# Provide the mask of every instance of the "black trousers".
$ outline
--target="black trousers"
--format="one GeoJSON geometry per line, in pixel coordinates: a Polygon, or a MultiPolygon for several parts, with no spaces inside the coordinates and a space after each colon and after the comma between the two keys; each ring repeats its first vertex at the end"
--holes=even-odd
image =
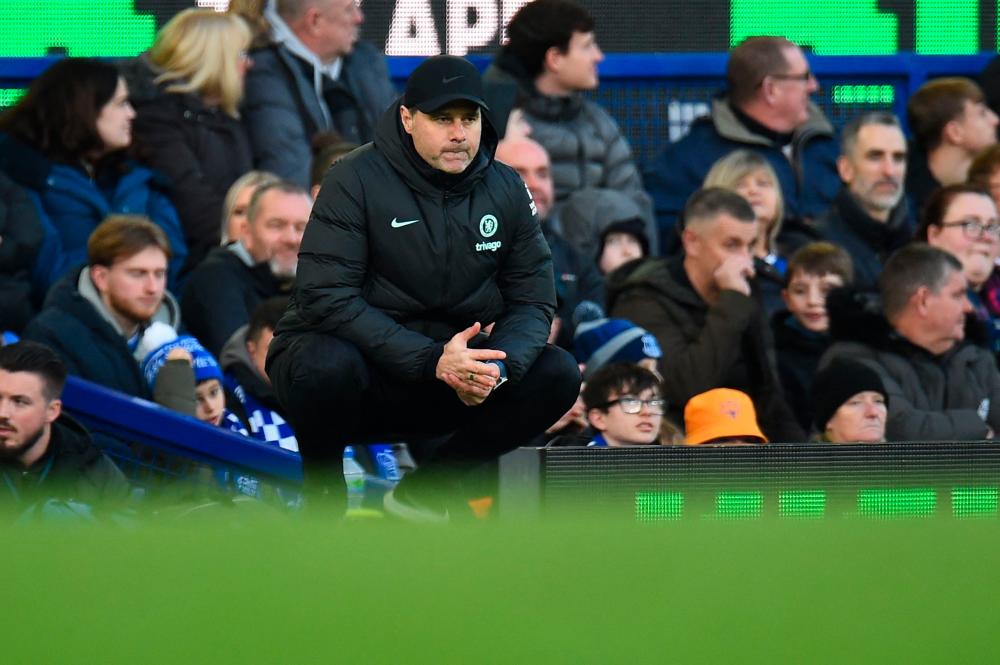
{"type": "Polygon", "coordinates": [[[307,492],[343,495],[342,455],[345,445],[407,440],[446,436],[445,440],[416,474],[426,480],[454,482],[478,467],[527,442],[550,426],[571,407],[578,395],[581,379],[574,357],[561,349],[548,344],[523,378],[505,383],[477,407],[462,404],[453,390],[440,380],[406,384],[370,363],[354,345],[337,337],[321,333],[302,333],[268,359],[267,370],[278,397],[297,435],[307,492]]]}

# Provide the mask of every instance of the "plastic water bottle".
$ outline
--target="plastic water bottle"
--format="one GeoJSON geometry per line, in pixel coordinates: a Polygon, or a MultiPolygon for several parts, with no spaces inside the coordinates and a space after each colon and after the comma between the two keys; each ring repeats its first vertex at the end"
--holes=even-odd
{"type": "Polygon", "coordinates": [[[343,470],[347,488],[347,493],[348,511],[361,509],[363,503],[365,488],[365,471],[355,459],[355,452],[352,446],[348,446],[344,448],[343,463],[343,470]]]}

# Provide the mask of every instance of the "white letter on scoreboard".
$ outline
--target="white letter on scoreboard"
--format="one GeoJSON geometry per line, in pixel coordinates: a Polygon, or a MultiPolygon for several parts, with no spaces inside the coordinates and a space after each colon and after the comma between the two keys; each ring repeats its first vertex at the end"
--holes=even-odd
{"type": "Polygon", "coordinates": [[[463,56],[467,54],[470,48],[489,45],[498,28],[499,11],[496,0],[449,0],[447,7],[447,23],[446,27],[447,43],[447,52],[452,55],[463,56]]]}

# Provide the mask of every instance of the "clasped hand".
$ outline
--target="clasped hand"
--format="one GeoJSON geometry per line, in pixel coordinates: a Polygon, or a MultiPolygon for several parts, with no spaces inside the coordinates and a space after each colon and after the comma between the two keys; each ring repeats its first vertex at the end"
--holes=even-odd
{"type": "Polygon", "coordinates": [[[503,351],[491,349],[469,348],[468,344],[481,330],[480,322],[476,323],[452,337],[445,345],[436,369],[436,377],[455,390],[460,400],[467,405],[474,406],[482,403],[496,386],[500,375],[500,369],[496,364],[488,361],[505,359],[507,355],[503,351]]]}

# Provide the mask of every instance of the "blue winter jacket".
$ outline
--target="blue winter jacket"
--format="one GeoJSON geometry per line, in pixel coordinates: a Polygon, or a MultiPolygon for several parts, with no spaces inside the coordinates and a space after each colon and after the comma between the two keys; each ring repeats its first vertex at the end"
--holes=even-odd
{"type": "Polygon", "coordinates": [[[647,190],[653,199],[663,254],[671,254],[677,241],[675,225],[689,196],[702,185],[708,172],[716,161],[737,149],[750,149],[764,156],[776,172],[784,199],[785,215],[790,218],[819,218],[830,206],[842,184],[836,169],[839,146],[833,127],[816,106],[810,104],[810,118],[794,135],[791,145],[791,158],[785,156],[781,148],[768,138],[752,133],[737,118],[725,97],[713,99],[711,115],[700,118],[693,123],[688,134],[678,141],[667,146],[648,166],[643,176],[647,190]]]}
{"type": "Polygon", "coordinates": [[[187,247],[176,211],[167,197],[168,182],[151,170],[136,163],[128,163],[124,173],[110,173],[108,168],[93,181],[82,168],[51,161],[40,152],[7,134],[0,134],[0,169],[29,192],[38,210],[44,232],[44,237],[34,268],[32,278],[36,289],[43,293],[69,271],[87,262],[86,247],[90,233],[110,214],[133,214],[147,216],[164,231],[172,249],[172,257],[169,264],[169,288],[175,288],[180,269],[187,255],[187,247]]]}

